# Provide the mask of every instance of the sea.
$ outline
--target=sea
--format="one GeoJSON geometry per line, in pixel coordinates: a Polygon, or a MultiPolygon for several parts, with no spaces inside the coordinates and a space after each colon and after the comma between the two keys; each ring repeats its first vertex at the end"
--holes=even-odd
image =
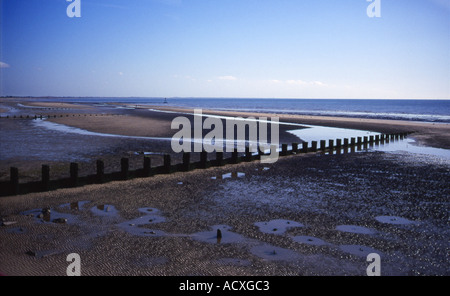
{"type": "MultiPolygon", "coordinates": [[[[227,111],[242,111],[263,112],[285,114],[318,115],[329,116],[403,120],[442,123],[450,123],[450,100],[387,100],[365,99],[272,99],[246,98],[136,98],[130,97],[126,98],[102,97],[84,97],[82,98],[65,98],[64,100],[68,102],[102,104],[111,102],[142,105],[158,105],[174,107],[182,107],[208,109],[227,111]]],[[[50,98],[45,100],[50,101],[54,100],[61,101],[61,98],[55,99],[50,98]]]]}

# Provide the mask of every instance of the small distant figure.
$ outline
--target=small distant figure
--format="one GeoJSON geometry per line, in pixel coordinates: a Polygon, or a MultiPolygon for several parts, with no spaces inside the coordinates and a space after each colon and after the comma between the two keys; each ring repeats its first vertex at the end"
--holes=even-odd
{"type": "Polygon", "coordinates": [[[169,103],[167,102],[167,98],[164,99],[164,104],[165,104],[169,103]]]}

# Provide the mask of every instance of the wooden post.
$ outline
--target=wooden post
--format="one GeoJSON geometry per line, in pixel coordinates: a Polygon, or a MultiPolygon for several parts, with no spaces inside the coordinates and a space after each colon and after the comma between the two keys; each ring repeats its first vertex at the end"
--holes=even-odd
{"type": "Polygon", "coordinates": [[[317,141],[312,141],[311,144],[311,151],[313,152],[317,152],[317,141]]]}
{"type": "Polygon", "coordinates": [[[352,136],[350,144],[353,148],[354,147],[356,143],[356,139],[353,137],[352,136]]]}
{"type": "Polygon", "coordinates": [[[190,153],[188,152],[184,152],[183,154],[183,158],[182,171],[189,171],[190,167],[190,153]]]}
{"type": "Polygon", "coordinates": [[[10,175],[11,193],[14,195],[18,194],[19,190],[19,175],[18,168],[14,167],[11,167],[10,170],[10,175]]]}
{"type": "Polygon", "coordinates": [[[200,168],[207,168],[208,159],[208,155],[206,151],[202,151],[200,154],[200,168]]]}
{"type": "Polygon", "coordinates": [[[252,161],[252,152],[250,150],[250,146],[246,146],[245,149],[245,161],[250,162],[248,161],[252,161]]]}
{"type": "Polygon", "coordinates": [[[164,157],[164,170],[163,168],[164,173],[170,173],[171,171],[171,156],[169,154],[165,154],[164,157]]]}
{"type": "Polygon", "coordinates": [[[349,142],[348,138],[344,138],[344,146],[345,148],[349,146],[349,142]]]}
{"type": "Polygon", "coordinates": [[[151,158],[149,157],[144,157],[143,164],[143,174],[146,178],[147,177],[151,175],[151,158]]]}
{"type": "Polygon", "coordinates": [[[308,142],[302,142],[302,153],[308,153],[308,142]]]}
{"type": "Polygon", "coordinates": [[[72,163],[74,162],[70,163],[70,182],[72,186],[77,186],[78,184],[78,163],[72,163]]]}
{"type": "Polygon", "coordinates": [[[231,163],[236,164],[239,162],[238,156],[238,152],[236,148],[235,147],[232,153],[231,162],[231,163]]]}
{"type": "Polygon", "coordinates": [[[97,172],[96,176],[97,180],[97,183],[103,183],[104,179],[104,162],[101,160],[97,160],[96,163],[97,172]]]}
{"type": "Polygon", "coordinates": [[[287,149],[287,144],[282,144],[281,154],[279,155],[284,156],[286,156],[288,154],[287,149]]]}
{"type": "Polygon", "coordinates": [[[325,151],[326,149],[326,141],[324,140],[320,140],[320,149],[321,151],[325,151]]]}
{"type": "Polygon", "coordinates": [[[372,135],[370,135],[369,140],[370,143],[373,143],[374,141],[374,136],[372,135]]]}
{"type": "Polygon", "coordinates": [[[223,152],[221,151],[216,151],[216,165],[219,166],[223,166],[224,164],[223,156],[223,152]]]}
{"type": "Polygon", "coordinates": [[[361,145],[363,143],[362,138],[363,137],[357,137],[357,141],[358,145],[361,145]]]}
{"type": "Polygon", "coordinates": [[[125,180],[128,179],[129,169],[129,159],[127,158],[121,158],[121,178],[125,180]]]}
{"type": "Polygon", "coordinates": [[[336,142],[336,148],[339,148],[340,149],[342,145],[342,140],[341,139],[337,139],[336,142]]]}
{"type": "Polygon", "coordinates": [[[50,167],[47,165],[42,165],[41,173],[42,173],[41,187],[43,191],[47,191],[49,189],[50,173],[50,167]]]}
{"type": "Polygon", "coordinates": [[[294,153],[298,153],[298,143],[292,143],[292,152],[294,153]]]}

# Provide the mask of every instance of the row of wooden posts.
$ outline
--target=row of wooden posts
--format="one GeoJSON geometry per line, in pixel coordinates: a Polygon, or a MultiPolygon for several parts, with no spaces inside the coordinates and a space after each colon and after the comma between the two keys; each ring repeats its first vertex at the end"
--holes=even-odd
{"type": "Polygon", "coordinates": [[[57,115],[11,115],[13,116],[8,115],[4,116],[0,116],[1,119],[49,119],[53,118],[72,117],[80,117],[85,116],[83,117],[92,116],[120,116],[120,114],[101,114],[85,113],[83,114],[74,114],[68,115],[70,114],[61,115],[63,114],[57,115]]]}
{"type": "MultiPolygon", "coordinates": [[[[172,164],[171,155],[167,154],[164,157],[162,166],[154,167],[151,166],[151,158],[146,156],[143,160],[143,168],[131,171],[129,167],[129,158],[121,158],[120,171],[106,174],[104,168],[105,168],[103,160],[96,160],[96,174],[82,177],[79,176],[79,168],[78,163],[70,163],[70,178],[55,180],[50,180],[50,167],[47,165],[42,165],[42,174],[41,181],[37,181],[25,183],[19,183],[19,170],[15,167],[10,167],[10,180],[5,182],[0,182],[0,195],[4,196],[46,191],[62,188],[74,187],[86,185],[103,183],[111,181],[124,180],[139,177],[148,177],[158,174],[168,174],[179,171],[189,171],[195,169],[204,169],[213,166],[222,166],[228,164],[236,164],[243,161],[247,161],[259,160],[262,155],[267,155],[260,151],[255,155],[247,145],[244,155],[240,156],[237,148],[231,153],[231,157],[224,159],[224,152],[215,152],[216,158],[208,160],[208,153],[204,151],[200,153],[200,160],[197,162],[191,162],[191,153],[185,152],[183,155],[182,163],[176,164],[172,164]]],[[[342,149],[350,150],[354,151],[355,147],[388,143],[392,140],[401,140],[407,137],[408,133],[398,133],[396,134],[384,134],[346,139],[328,140],[329,141],[321,140],[320,142],[312,141],[310,147],[308,142],[303,142],[302,147],[297,143],[292,143],[292,147],[289,151],[287,144],[282,144],[279,153],[280,157],[294,154],[322,152],[335,152],[340,153],[342,149]]]]}

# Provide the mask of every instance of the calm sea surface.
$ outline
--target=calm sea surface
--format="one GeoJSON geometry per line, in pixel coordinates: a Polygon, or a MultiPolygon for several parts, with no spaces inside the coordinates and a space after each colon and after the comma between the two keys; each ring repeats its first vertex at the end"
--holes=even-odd
{"type": "Polygon", "coordinates": [[[167,104],[164,98],[96,98],[71,98],[63,99],[71,102],[84,103],[95,103],[120,102],[132,104],[145,104],[171,106],[223,110],[247,111],[271,112],[310,115],[324,115],[350,117],[393,119],[434,122],[450,123],[450,100],[368,100],[346,99],[251,99],[225,98],[221,99],[217,98],[167,98],[167,104]]]}

